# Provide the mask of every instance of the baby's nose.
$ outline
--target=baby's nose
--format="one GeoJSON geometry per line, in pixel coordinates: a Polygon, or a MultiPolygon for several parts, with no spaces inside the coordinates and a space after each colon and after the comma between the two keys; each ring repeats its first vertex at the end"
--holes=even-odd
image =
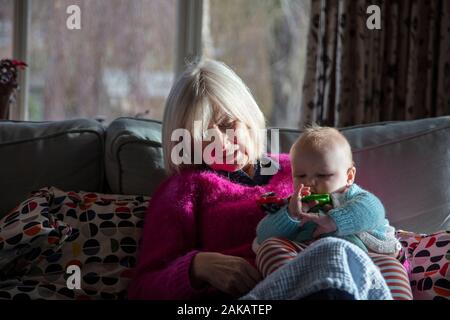
{"type": "Polygon", "coordinates": [[[310,187],[312,190],[315,186],[315,179],[311,178],[309,178],[308,180],[307,178],[306,185],[306,186],[310,187]]]}

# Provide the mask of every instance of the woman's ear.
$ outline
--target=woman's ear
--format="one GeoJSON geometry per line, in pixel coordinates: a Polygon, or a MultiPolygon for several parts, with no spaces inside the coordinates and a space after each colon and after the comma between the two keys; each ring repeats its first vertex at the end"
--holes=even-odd
{"type": "Polygon", "coordinates": [[[353,184],[355,180],[356,174],[356,168],[357,167],[353,166],[352,167],[348,169],[347,174],[347,186],[349,186],[353,184]]]}

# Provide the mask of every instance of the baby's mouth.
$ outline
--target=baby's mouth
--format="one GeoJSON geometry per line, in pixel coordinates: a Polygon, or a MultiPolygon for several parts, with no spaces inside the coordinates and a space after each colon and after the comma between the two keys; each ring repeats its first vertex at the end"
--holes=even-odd
{"type": "Polygon", "coordinates": [[[306,185],[307,188],[308,186],[310,189],[309,188],[310,194],[316,194],[315,188],[314,190],[313,188],[306,185]]]}

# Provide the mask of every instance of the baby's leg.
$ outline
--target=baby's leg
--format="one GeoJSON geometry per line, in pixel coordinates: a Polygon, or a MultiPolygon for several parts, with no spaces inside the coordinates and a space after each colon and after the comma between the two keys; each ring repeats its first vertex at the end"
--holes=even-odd
{"type": "Polygon", "coordinates": [[[409,279],[408,274],[404,267],[396,258],[391,256],[372,253],[369,253],[369,255],[375,264],[379,269],[388,286],[390,290],[394,300],[412,300],[413,298],[412,292],[409,279]]]}
{"type": "Polygon", "coordinates": [[[256,253],[256,263],[257,267],[261,274],[265,277],[272,273],[280,267],[284,265],[297,256],[299,252],[305,249],[306,245],[297,243],[283,238],[274,237],[268,239],[263,242],[256,253]]]}

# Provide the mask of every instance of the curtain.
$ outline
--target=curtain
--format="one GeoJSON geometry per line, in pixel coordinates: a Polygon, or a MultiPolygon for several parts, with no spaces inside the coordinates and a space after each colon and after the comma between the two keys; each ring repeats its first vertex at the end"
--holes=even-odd
{"type": "Polygon", "coordinates": [[[311,0],[311,16],[307,52],[307,65],[303,87],[303,95],[299,123],[300,127],[313,122],[323,125],[340,127],[381,121],[400,120],[407,120],[446,115],[450,115],[450,0],[311,0]],[[371,30],[366,26],[366,21],[372,15],[365,12],[370,5],[378,5],[381,10],[381,29],[371,30]]]}

